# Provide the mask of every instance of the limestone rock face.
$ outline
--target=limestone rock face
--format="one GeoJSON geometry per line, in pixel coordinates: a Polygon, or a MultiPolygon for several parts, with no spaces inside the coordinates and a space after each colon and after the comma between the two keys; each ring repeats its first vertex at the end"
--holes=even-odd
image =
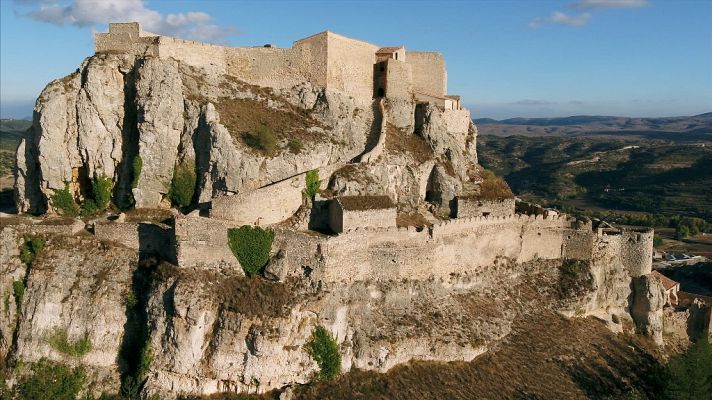
{"type": "MultiPolygon", "coordinates": [[[[503,261],[490,268],[491,274],[485,279],[482,275],[453,276],[447,281],[405,282],[377,281],[323,286],[306,270],[302,279],[288,278],[280,282],[249,279],[235,272],[171,267],[159,267],[148,301],[148,321],[153,359],[146,386],[147,393],[170,397],[182,394],[208,394],[227,391],[262,392],[292,384],[308,382],[319,367],[304,349],[316,324],[324,326],[336,340],[342,359],[341,368],[344,372],[354,368],[384,372],[397,365],[413,359],[427,360],[466,361],[473,359],[510,332],[513,321],[527,313],[551,308],[557,305],[551,296],[556,282],[557,261],[540,261],[524,264],[503,261]]],[[[281,269],[293,269],[292,264],[303,265],[309,258],[307,254],[288,254],[278,262],[281,269]]]]}
{"type": "Polygon", "coordinates": [[[171,60],[147,59],[139,68],[136,83],[136,105],[138,114],[139,152],[143,167],[140,174],[137,187],[133,191],[136,207],[159,207],[164,196],[169,191],[174,169],[184,122],[183,117],[184,108],[181,79],[178,70],[177,62],[171,60]]]}
{"type": "Polygon", "coordinates": [[[650,274],[633,279],[632,285],[633,285],[632,299],[630,309],[631,314],[639,332],[652,338],[657,343],[663,345],[663,339],[662,335],[663,329],[662,323],[663,319],[663,307],[665,303],[664,289],[661,282],[650,274]]]}
{"type": "MultiPolygon", "coordinates": [[[[1,257],[9,255],[8,260],[2,260],[2,292],[12,288],[11,280],[26,281],[20,313],[17,323],[17,346],[14,357],[25,362],[36,362],[42,357],[72,365],[82,364],[87,370],[90,381],[98,393],[111,388],[118,387],[121,368],[119,356],[127,320],[126,310],[132,283],[132,273],[137,262],[135,253],[127,248],[108,246],[92,238],[81,239],[59,236],[46,236],[44,246],[31,265],[25,279],[25,266],[20,264],[17,255],[19,236],[11,227],[1,231],[3,251],[1,257]],[[61,347],[62,343],[70,345],[86,339],[90,345],[86,353],[68,354],[61,347]]],[[[3,315],[0,326],[4,344],[8,322],[3,315]]],[[[11,295],[10,324],[14,323],[14,299],[11,295]]],[[[0,348],[6,352],[6,345],[0,348]]]]}
{"type": "Polygon", "coordinates": [[[0,359],[6,359],[11,346],[13,334],[16,328],[16,321],[18,314],[18,306],[13,288],[15,282],[22,282],[25,276],[26,268],[19,258],[19,248],[23,240],[16,230],[9,228],[4,228],[0,230],[0,296],[3,300],[3,311],[0,315],[0,359]]]}
{"type": "Polygon", "coordinates": [[[93,57],[88,59],[83,70],[84,80],[76,99],[77,133],[77,145],[82,162],[86,167],[88,177],[101,176],[114,177],[116,169],[122,158],[124,114],[124,76],[119,69],[126,61],[116,57],[106,58],[93,57]]]}

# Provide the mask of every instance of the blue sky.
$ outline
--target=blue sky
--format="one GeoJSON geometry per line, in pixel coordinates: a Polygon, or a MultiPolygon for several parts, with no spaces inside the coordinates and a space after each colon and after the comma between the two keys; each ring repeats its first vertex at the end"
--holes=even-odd
{"type": "Polygon", "coordinates": [[[134,0],[0,0],[0,116],[21,118],[30,115],[34,100],[48,82],[72,72],[93,50],[93,31],[105,31],[107,21],[140,20],[149,31],[237,46],[271,43],[288,48],[292,41],[326,29],[381,45],[405,45],[408,50],[437,50],[445,54],[449,76],[449,93],[461,95],[475,118],[544,117],[587,114],[638,116],[692,115],[712,111],[712,0],[672,0],[452,1],[254,1],[206,0],[202,1],[134,0]]]}

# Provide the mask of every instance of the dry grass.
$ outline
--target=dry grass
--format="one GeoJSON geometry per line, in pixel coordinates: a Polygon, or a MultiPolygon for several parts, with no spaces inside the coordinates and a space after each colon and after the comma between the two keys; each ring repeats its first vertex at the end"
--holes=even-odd
{"type": "Polygon", "coordinates": [[[218,272],[214,270],[182,269],[167,263],[162,263],[158,268],[156,278],[158,282],[168,282],[176,280],[185,284],[185,290],[192,290],[196,282],[201,285],[202,296],[214,300],[226,311],[256,317],[288,317],[291,307],[303,298],[296,281],[288,279],[284,282],[275,282],[259,277],[248,278],[233,271],[218,272]]]}
{"type": "Polygon", "coordinates": [[[483,169],[480,173],[481,180],[479,193],[476,197],[479,199],[490,200],[496,200],[515,197],[509,186],[503,178],[496,176],[493,172],[483,169]]]}
{"type": "Polygon", "coordinates": [[[486,354],[470,362],[454,362],[450,363],[418,361],[395,367],[386,374],[362,371],[350,372],[331,384],[323,382],[300,388],[298,399],[526,399],[557,399],[618,398],[630,391],[631,385],[649,394],[656,390],[650,374],[658,365],[654,344],[632,337],[612,334],[603,324],[595,320],[567,320],[554,314],[541,314],[520,320],[509,340],[497,350],[486,354]]]}
{"type": "Polygon", "coordinates": [[[350,210],[354,211],[376,209],[382,209],[391,208],[395,206],[391,199],[387,196],[344,196],[339,198],[339,201],[345,210],[350,210]]]}
{"type": "Polygon", "coordinates": [[[412,213],[398,213],[396,220],[397,227],[405,227],[412,226],[418,228],[422,228],[432,225],[423,215],[417,212],[412,213]]]}
{"type": "Polygon", "coordinates": [[[133,209],[125,211],[126,218],[126,222],[144,222],[144,221],[165,223],[173,217],[173,215],[170,211],[165,209],[153,209],[147,208],[145,209],[133,209]]]}
{"type": "Polygon", "coordinates": [[[225,96],[219,97],[215,105],[220,115],[221,121],[233,137],[244,142],[246,137],[265,126],[272,130],[278,140],[282,141],[285,148],[289,148],[289,141],[295,142],[306,143],[322,140],[324,135],[309,131],[309,128],[315,127],[327,129],[323,124],[311,117],[309,112],[293,105],[280,96],[275,94],[272,89],[247,84],[232,77],[226,77],[226,80],[220,86],[225,92],[238,91],[251,93],[257,99],[242,99],[225,96]]]}
{"type": "Polygon", "coordinates": [[[404,132],[394,126],[389,124],[387,127],[387,131],[385,143],[385,149],[392,152],[403,153],[412,156],[418,163],[422,163],[431,159],[433,159],[433,151],[423,138],[420,136],[415,134],[404,132]]]}

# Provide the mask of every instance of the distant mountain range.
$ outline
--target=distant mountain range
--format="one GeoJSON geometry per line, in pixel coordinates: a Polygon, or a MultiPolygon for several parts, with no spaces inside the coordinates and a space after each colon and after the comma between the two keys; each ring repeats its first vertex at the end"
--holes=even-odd
{"type": "Polygon", "coordinates": [[[712,134],[712,112],[693,116],[649,118],[636,118],[605,116],[575,116],[556,118],[514,118],[497,121],[489,118],[475,119],[480,134],[485,135],[508,136],[514,135],[537,136],[600,135],[621,134],[662,138],[667,135],[685,133],[686,138],[709,139],[712,134]]]}

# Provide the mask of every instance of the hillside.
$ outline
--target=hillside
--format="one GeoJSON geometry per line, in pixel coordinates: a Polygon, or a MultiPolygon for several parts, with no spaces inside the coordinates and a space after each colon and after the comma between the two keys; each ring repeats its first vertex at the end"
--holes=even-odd
{"type": "Polygon", "coordinates": [[[509,136],[513,135],[532,136],[554,136],[595,135],[632,136],[656,139],[689,140],[712,140],[712,112],[698,115],[692,116],[650,118],[639,118],[600,116],[576,116],[557,118],[512,118],[499,121],[487,118],[475,120],[481,135],[509,136]]]}
{"type": "Polygon", "coordinates": [[[677,141],[654,139],[642,139],[637,136],[619,133],[617,137],[586,136],[566,137],[538,137],[516,136],[504,137],[485,135],[479,136],[478,151],[482,165],[504,176],[516,194],[546,202],[562,201],[567,204],[584,208],[597,207],[601,208],[686,215],[712,219],[712,141],[677,141]]]}
{"type": "Polygon", "coordinates": [[[14,207],[12,204],[12,189],[13,183],[12,171],[15,160],[15,152],[20,141],[24,136],[31,125],[31,121],[11,119],[0,119],[0,212],[12,211],[14,207]]]}

